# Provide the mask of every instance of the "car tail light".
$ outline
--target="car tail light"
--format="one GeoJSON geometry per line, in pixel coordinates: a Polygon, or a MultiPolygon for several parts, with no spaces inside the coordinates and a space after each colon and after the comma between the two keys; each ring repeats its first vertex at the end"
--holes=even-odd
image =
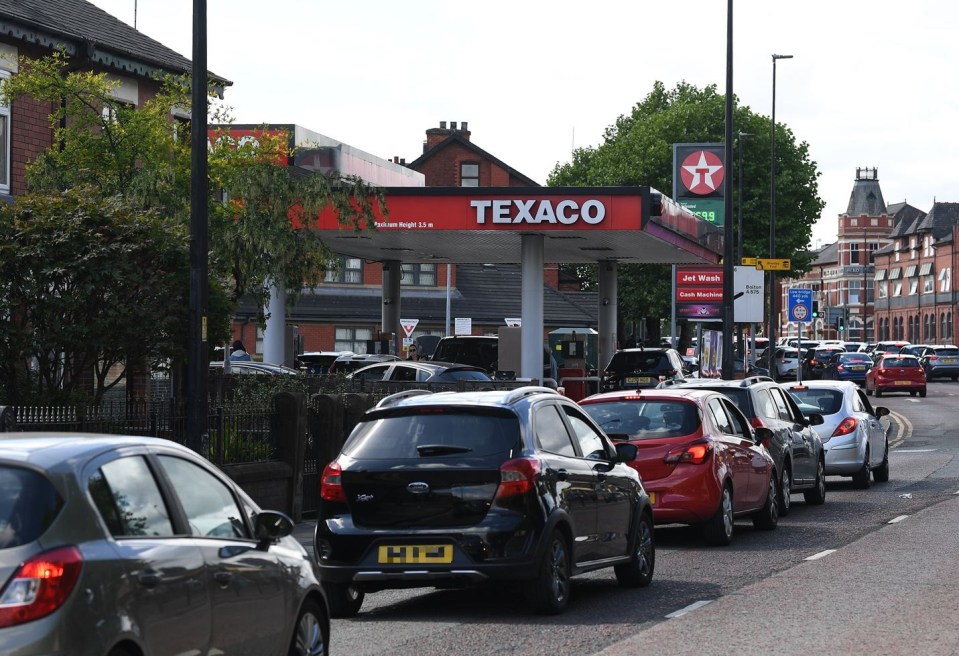
{"type": "Polygon", "coordinates": [[[837,371],[844,371],[845,369],[844,365],[840,364],[841,365],[837,365],[837,371]]]}
{"type": "Polygon", "coordinates": [[[321,476],[321,498],[326,501],[344,503],[346,503],[346,497],[344,489],[342,485],[342,473],[340,465],[335,461],[326,465],[321,476]]]}
{"type": "Polygon", "coordinates": [[[541,472],[541,464],[539,460],[534,458],[516,458],[507,461],[500,466],[501,480],[496,492],[496,498],[504,498],[520,496],[532,491],[541,472]]]}
{"type": "Polygon", "coordinates": [[[83,560],[80,552],[76,547],[66,546],[35,555],[21,564],[8,581],[0,596],[0,628],[23,624],[49,615],[61,607],[73,590],[81,572],[83,560]]]}
{"type": "Polygon", "coordinates": [[[677,463],[702,464],[708,460],[713,448],[711,442],[704,440],[700,440],[669,451],[664,458],[664,462],[676,464],[677,463]]]}
{"type": "Polygon", "coordinates": [[[766,427],[766,425],[759,416],[751,418],[750,423],[753,428],[759,428],[766,427]]]}
{"type": "Polygon", "coordinates": [[[927,357],[929,361],[934,361],[938,360],[938,356],[934,355],[932,355],[927,357]]]}
{"type": "Polygon", "coordinates": [[[856,431],[858,423],[857,419],[852,417],[847,417],[841,422],[834,431],[831,437],[836,437],[850,434],[856,431]]]}

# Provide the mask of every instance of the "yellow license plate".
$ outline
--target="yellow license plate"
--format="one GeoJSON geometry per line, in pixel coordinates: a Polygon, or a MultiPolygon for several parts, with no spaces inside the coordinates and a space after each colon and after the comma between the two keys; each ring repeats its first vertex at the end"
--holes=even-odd
{"type": "Polygon", "coordinates": [[[957,362],[956,358],[943,358],[942,357],[941,362],[945,364],[953,364],[957,362]]]}
{"type": "Polygon", "coordinates": [[[648,377],[626,377],[626,384],[646,384],[650,383],[652,379],[648,377]]]}
{"type": "Polygon", "coordinates": [[[656,496],[657,496],[655,492],[648,492],[649,500],[651,505],[654,505],[656,500],[656,496]]]}
{"type": "Polygon", "coordinates": [[[898,380],[894,382],[897,385],[911,385],[913,381],[903,380],[898,380]]]}
{"type": "Polygon", "coordinates": [[[850,367],[850,369],[855,370],[864,370],[866,366],[862,365],[854,365],[850,367]]]}
{"type": "Polygon", "coordinates": [[[452,562],[453,556],[452,545],[381,545],[378,549],[378,563],[383,564],[448,564],[452,562]]]}

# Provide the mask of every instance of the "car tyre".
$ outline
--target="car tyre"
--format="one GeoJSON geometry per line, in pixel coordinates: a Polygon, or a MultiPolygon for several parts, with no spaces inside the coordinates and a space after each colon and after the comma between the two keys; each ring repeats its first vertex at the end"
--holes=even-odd
{"type": "Polygon", "coordinates": [[[882,463],[873,471],[873,479],[877,482],[888,482],[889,478],[889,446],[887,441],[882,463]]]}
{"type": "Polygon", "coordinates": [[[788,516],[791,505],[791,489],[792,481],[790,473],[790,468],[784,460],[783,469],[779,483],[779,516],[788,516]]]}
{"type": "Polygon", "coordinates": [[[359,612],[365,597],[365,592],[350,583],[332,582],[323,582],[322,586],[326,595],[331,618],[346,618],[355,616],[359,612]]]}
{"type": "Polygon", "coordinates": [[[859,489],[869,489],[870,483],[869,452],[867,449],[865,458],[861,469],[852,476],[853,486],[859,489]]]}
{"type": "Polygon", "coordinates": [[[924,387],[923,389],[919,390],[918,394],[920,398],[925,398],[927,395],[927,391],[924,387]]]}
{"type": "Polygon", "coordinates": [[[732,491],[729,485],[724,485],[719,505],[715,514],[704,525],[704,535],[707,543],[711,545],[725,546],[731,543],[734,530],[734,523],[732,491]]]}
{"type": "Polygon", "coordinates": [[[294,632],[289,649],[289,656],[328,656],[328,634],[329,620],[321,605],[312,600],[307,600],[301,610],[294,628],[294,632]]]}
{"type": "Polygon", "coordinates": [[[652,580],[655,566],[655,545],[652,518],[644,512],[640,517],[635,537],[636,541],[633,555],[630,562],[614,566],[615,575],[619,584],[624,587],[647,587],[652,580]]]}
{"type": "Polygon", "coordinates": [[[753,526],[762,530],[772,530],[777,527],[779,518],[778,493],[777,494],[778,480],[776,477],[772,476],[770,478],[766,501],[761,509],[752,515],[753,526]]]}
{"type": "Polygon", "coordinates": [[[823,459],[819,457],[817,465],[816,479],[812,489],[804,491],[804,498],[807,504],[812,505],[822,505],[825,501],[826,491],[824,465],[823,459]]]}
{"type": "Polygon", "coordinates": [[[527,583],[524,590],[527,601],[536,612],[552,615],[562,612],[568,604],[571,587],[571,574],[570,553],[568,543],[563,534],[555,529],[549,535],[546,551],[539,565],[536,578],[527,583]]]}
{"type": "Polygon", "coordinates": [[[877,386],[874,391],[875,395],[876,398],[880,398],[882,396],[882,392],[877,386]]]}

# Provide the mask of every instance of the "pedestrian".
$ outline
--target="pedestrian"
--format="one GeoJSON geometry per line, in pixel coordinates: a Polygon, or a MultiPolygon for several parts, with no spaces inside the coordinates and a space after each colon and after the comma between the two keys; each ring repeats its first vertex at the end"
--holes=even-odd
{"type": "Polygon", "coordinates": [[[245,348],[241,340],[235,340],[232,345],[230,359],[232,361],[252,361],[252,358],[245,348]]]}
{"type": "Polygon", "coordinates": [[[410,360],[414,361],[418,360],[418,355],[417,348],[415,344],[410,344],[407,348],[407,360],[410,360]]]}

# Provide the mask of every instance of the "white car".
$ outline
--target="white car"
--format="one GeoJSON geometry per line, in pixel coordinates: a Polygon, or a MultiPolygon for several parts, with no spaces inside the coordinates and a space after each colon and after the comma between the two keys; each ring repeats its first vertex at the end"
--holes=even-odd
{"type": "Polygon", "coordinates": [[[887,427],[880,422],[880,418],[889,414],[888,408],[880,406],[873,407],[864,392],[855,382],[816,380],[799,383],[786,383],[782,385],[796,400],[805,416],[815,413],[823,415],[824,423],[813,426],[822,439],[825,452],[825,475],[851,476],[855,487],[866,489],[870,484],[870,473],[876,482],[889,481],[889,469],[887,427]]]}
{"type": "Polygon", "coordinates": [[[788,378],[796,378],[796,373],[799,367],[800,356],[805,353],[805,349],[800,352],[795,348],[785,347],[778,347],[773,355],[771,365],[769,368],[771,376],[777,380],[788,378]]]}

